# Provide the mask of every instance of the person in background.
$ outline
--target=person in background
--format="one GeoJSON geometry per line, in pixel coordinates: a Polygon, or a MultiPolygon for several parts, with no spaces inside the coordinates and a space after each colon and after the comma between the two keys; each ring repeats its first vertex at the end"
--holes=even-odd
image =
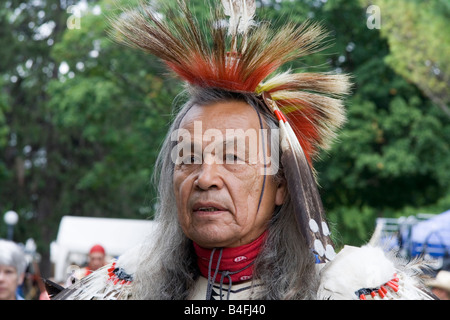
{"type": "Polygon", "coordinates": [[[90,274],[94,271],[97,270],[106,264],[106,253],[104,247],[98,244],[96,244],[90,249],[88,259],[88,265],[84,268],[82,268],[80,273],[78,278],[82,278],[90,274]]]}
{"type": "Polygon", "coordinates": [[[432,292],[441,300],[450,300],[450,272],[448,271],[441,270],[434,279],[430,280],[427,284],[431,289],[432,292]]]}
{"type": "Polygon", "coordinates": [[[22,283],[24,279],[27,264],[23,250],[15,243],[11,241],[0,239],[0,300],[24,300],[24,298],[19,294],[17,289],[22,283]]]}

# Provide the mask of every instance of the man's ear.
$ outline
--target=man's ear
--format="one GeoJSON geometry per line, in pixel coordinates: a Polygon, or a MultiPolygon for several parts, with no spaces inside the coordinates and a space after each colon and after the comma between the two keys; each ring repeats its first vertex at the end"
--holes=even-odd
{"type": "Polygon", "coordinates": [[[275,198],[275,204],[278,205],[278,206],[283,204],[285,200],[286,196],[286,180],[284,179],[278,184],[275,198]]]}

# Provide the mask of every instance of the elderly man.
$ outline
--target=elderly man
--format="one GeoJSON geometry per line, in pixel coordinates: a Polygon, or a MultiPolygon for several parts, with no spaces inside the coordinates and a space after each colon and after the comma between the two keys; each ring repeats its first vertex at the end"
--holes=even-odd
{"type": "Polygon", "coordinates": [[[318,50],[325,34],[319,24],[306,23],[301,26],[288,24],[277,31],[272,30],[268,23],[254,22],[255,0],[222,1],[225,15],[218,12],[211,20],[209,34],[201,30],[186,4],[181,0],[178,10],[171,12],[172,21],[165,21],[146,7],[126,12],[120,20],[113,22],[117,39],[157,56],[180,78],[186,82],[187,101],[180,107],[162,147],[155,170],[159,196],[158,227],[152,240],[121,256],[118,260],[86,277],[80,282],[58,294],[55,299],[332,299],[431,298],[404,264],[388,258],[381,249],[368,246],[362,248],[346,247],[336,256],[317,188],[313,162],[319,148],[326,148],[345,119],[342,98],[348,92],[349,83],[347,75],[277,72],[278,68],[287,62],[318,50]],[[229,17],[226,29],[216,22],[225,20],[225,16],[229,17]]]}
{"type": "Polygon", "coordinates": [[[18,245],[11,241],[0,239],[0,300],[24,300],[17,291],[18,287],[23,283],[27,264],[23,250],[18,245]]]}

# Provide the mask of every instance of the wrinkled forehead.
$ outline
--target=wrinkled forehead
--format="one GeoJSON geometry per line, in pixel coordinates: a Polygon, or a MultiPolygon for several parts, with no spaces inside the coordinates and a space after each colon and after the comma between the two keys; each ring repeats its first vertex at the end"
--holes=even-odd
{"type": "Polygon", "coordinates": [[[262,122],[255,109],[247,103],[242,101],[235,101],[232,100],[228,101],[217,102],[205,105],[201,105],[195,104],[190,108],[181,120],[179,128],[182,128],[193,131],[196,126],[200,123],[202,124],[202,130],[214,129],[219,130],[223,133],[231,129],[239,129],[244,130],[252,129],[257,130],[261,128],[262,122]]]}
{"type": "Polygon", "coordinates": [[[260,146],[261,142],[267,145],[266,137],[269,133],[265,127],[263,119],[254,107],[245,102],[231,100],[202,105],[193,105],[187,112],[181,120],[179,128],[172,135],[172,141],[179,141],[183,140],[184,145],[190,143],[203,145],[220,144],[224,146],[228,146],[241,147],[246,149],[250,146],[260,146]]]}

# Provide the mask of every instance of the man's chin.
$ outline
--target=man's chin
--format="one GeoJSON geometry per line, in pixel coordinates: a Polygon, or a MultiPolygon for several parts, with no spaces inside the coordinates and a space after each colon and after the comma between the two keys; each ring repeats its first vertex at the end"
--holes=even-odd
{"type": "Polygon", "coordinates": [[[204,248],[211,248],[209,249],[216,248],[227,247],[232,246],[235,238],[231,236],[228,236],[219,232],[214,232],[208,231],[210,232],[197,233],[190,238],[200,246],[204,248]]]}

